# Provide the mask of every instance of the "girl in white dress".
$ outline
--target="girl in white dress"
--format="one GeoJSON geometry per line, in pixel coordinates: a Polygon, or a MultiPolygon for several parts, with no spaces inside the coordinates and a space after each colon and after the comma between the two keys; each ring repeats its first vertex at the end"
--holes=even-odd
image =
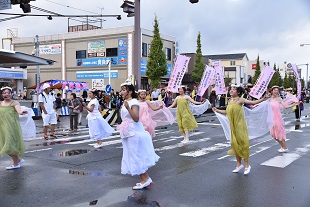
{"type": "Polygon", "coordinates": [[[88,113],[87,117],[88,121],[89,130],[90,138],[96,140],[97,140],[97,143],[93,146],[96,148],[101,148],[103,145],[102,139],[106,137],[109,137],[114,131],[114,130],[107,122],[102,116],[99,110],[99,103],[97,99],[95,97],[98,91],[94,90],[89,90],[89,97],[91,100],[88,104],[87,106],[85,102],[83,102],[83,106],[87,109],[88,113]]]}
{"type": "Polygon", "coordinates": [[[121,85],[121,96],[125,99],[122,107],[121,112],[122,124],[118,126],[122,140],[123,150],[123,154],[121,168],[121,174],[139,175],[141,181],[132,188],[135,190],[142,189],[148,186],[152,183],[152,179],[148,176],[147,170],[154,165],[159,160],[159,156],[155,152],[151,137],[149,133],[145,130],[142,124],[139,120],[139,109],[140,105],[135,92],[134,87],[130,82],[126,82],[121,85]]]}

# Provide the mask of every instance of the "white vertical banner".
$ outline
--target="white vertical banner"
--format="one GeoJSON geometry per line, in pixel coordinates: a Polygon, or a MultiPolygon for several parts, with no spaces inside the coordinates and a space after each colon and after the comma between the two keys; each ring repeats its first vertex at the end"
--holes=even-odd
{"type": "Polygon", "coordinates": [[[223,73],[224,69],[221,65],[220,61],[215,61],[214,63],[215,73],[216,85],[215,83],[216,87],[216,94],[226,94],[226,90],[225,86],[224,77],[223,73]]]}
{"type": "Polygon", "coordinates": [[[171,74],[167,89],[169,91],[176,93],[178,92],[178,88],[179,88],[182,82],[183,77],[185,73],[189,63],[190,57],[189,57],[182,55],[178,55],[174,65],[174,68],[172,74],[171,74]]]}
{"type": "Polygon", "coordinates": [[[210,85],[212,80],[213,80],[215,73],[215,69],[209,66],[206,66],[205,69],[204,73],[200,82],[200,84],[198,88],[198,92],[197,95],[199,96],[203,96],[203,95],[207,89],[210,85]]]}
{"type": "Polygon", "coordinates": [[[266,66],[262,72],[257,80],[256,84],[254,86],[251,90],[249,95],[257,99],[260,99],[261,97],[265,92],[272,77],[275,72],[270,66],[266,65],[266,66]]]}

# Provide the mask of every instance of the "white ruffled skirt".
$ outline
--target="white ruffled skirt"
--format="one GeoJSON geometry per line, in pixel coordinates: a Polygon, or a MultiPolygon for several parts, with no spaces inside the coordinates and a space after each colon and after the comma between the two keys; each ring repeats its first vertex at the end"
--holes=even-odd
{"type": "Polygon", "coordinates": [[[114,130],[108,123],[104,118],[100,117],[99,117],[95,119],[88,119],[88,123],[90,138],[96,140],[100,140],[104,138],[109,137],[114,131],[114,130]]]}
{"type": "Polygon", "coordinates": [[[122,139],[123,149],[123,155],[121,167],[121,172],[122,174],[139,175],[145,173],[150,167],[154,166],[159,159],[160,158],[155,152],[151,137],[149,133],[145,131],[141,132],[137,132],[136,135],[122,139]]]}

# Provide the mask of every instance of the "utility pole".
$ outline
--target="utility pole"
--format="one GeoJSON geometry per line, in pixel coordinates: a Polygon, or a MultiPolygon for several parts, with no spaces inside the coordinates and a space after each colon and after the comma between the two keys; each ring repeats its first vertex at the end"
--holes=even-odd
{"type": "Polygon", "coordinates": [[[141,51],[142,45],[141,40],[141,36],[140,17],[140,1],[142,0],[135,0],[135,7],[134,11],[135,23],[134,28],[135,26],[134,33],[134,70],[133,68],[134,74],[134,78],[135,80],[134,85],[135,85],[137,90],[141,88],[141,74],[140,70],[141,64],[141,51]]]}
{"type": "MultiPolygon", "coordinates": [[[[102,30],[102,16],[100,19],[100,27],[102,30]]],[[[99,7],[99,8],[101,11],[101,17],[102,15],[102,10],[104,10],[104,7],[99,7]]]]}
{"type": "MultiPolygon", "coordinates": [[[[36,98],[37,102],[36,105],[38,116],[40,115],[39,105],[39,101],[38,98],[39,100],[40,80],[40,65],[35,66],[37,67],[36,70],[37,70],[36,73],[37,71],[36,78],[36,98]]],[[[35,45],[35,55],[38,57],[40,57],[39,42],[39,38],[37,34],[34,39],[35,45]]]]}

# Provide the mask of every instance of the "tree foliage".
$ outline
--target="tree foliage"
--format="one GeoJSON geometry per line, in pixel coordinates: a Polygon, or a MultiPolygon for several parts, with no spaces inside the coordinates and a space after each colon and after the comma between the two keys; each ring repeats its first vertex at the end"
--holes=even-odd
{"type": "Polygon", "coordinates": [[[202,57],[201,42],[201,35],[199,31],[197,38],[197,42],[196,57],[196,61],[194,66],[194,70],[192,72],[192,78],[194,81],[194,82],[198,83],[200,82],[204,72],[205,67],[204,64],[202,57]]]}
{"type": "Polygon", "coordinates": [[[151,86],[154,88],[158,88],[160,85],[160,81],[161,77],[166,75],[168,71],[167,66],[166,56],[163,50],[163,44],[162,40],[160,36],[159,27],[157,17],[155,17],[154,24],[154,29],[153,33],[154,33],[153,39],[151,43],[150,53],[149,55],[149,59],[147,63],[147,69],[146,74],[151,81],[151,86]]]}
{"type": "Polygon", "coordinates": [[[260,67],[259,58],[259,54],[257,59],[255,72],[252,82],[254,84],[255,84],[260,75],[261,72],[260,67]]]}
{"type": "Polygon", "coordinates": [[[280,86],[282,86],[282,81],[281,76],[279,72],[279,69],[276,68],[276,64],[274,64],[273,70],[274,68],[275,72],[268,86],[269,88],[275,85],[280,86]]]}
{"type": "Polygon", "coordinates": [[[292,87],[292,81],[290,77],[285,73],[285,75],[283,83],[284,88],[288,88],[292,87]]]}

